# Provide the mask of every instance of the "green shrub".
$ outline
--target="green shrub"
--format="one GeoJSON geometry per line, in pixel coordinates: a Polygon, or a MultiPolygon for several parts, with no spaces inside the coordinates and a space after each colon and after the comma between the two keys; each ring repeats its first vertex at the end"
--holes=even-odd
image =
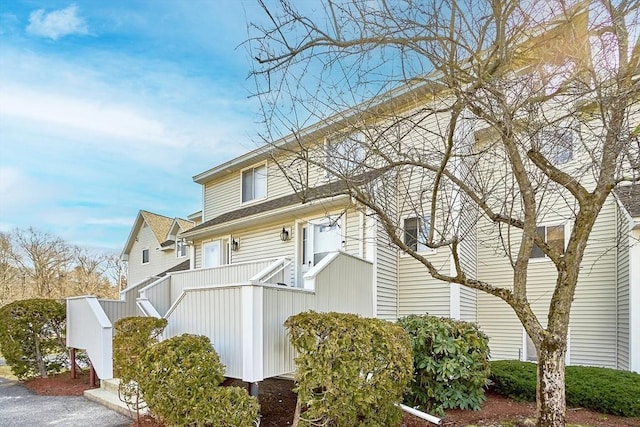
{"type": "Polygon", "coordinates": [[[411,377],[412,360],[409,339],[404,330],[396,325],[379,319],[362,318],[352,314],[306,312],[291,317],[285,322],[293,347],[300,353],[297,358],[296,389],[298,396],[298,406],[307,410],[301,414],[300,425],[360,426],[397,426],[401,420],[401,410],[394,404],[402,402],[402,396],[411,377]]]}
{"type": "Polygon", "coordinates": [[[61,371],[68,364],[68,357],[65,343],[66,309],[65,305],[56,301],[47,299],[29,299],[11,303],[0,308],[0,350],[12,371],[19,379],[23,380],[37,376],[46,377],[50,374],[61,371]]]}
{"type": "Polygon", "coordinates": [[[159,337],[167,324],[167,320],[150,317],[127,317],[114,322],[114,327],[116,332],[113,341],[114,376],[120,380],[118,391],[119,397],[131,410],[135,411],[139,419],[140,411],[146,407],[146,402],[141,399],[141,394],[138,383],[140,370],[140,355],[148,348],[157,343],[159,337]]]}
{"type": "Polygon", "coordinates": [[[489,373],[488,357],[489,353],[487,336],[478,330],[477,326],[471,323],[425,315],[412,315],[401,319],[397,322],[409,333],[413,350],[414,366],[414,375],[410,390],[405,395],[406,402],[412,406],[418,406],[428,412],[434,412],[442,415],[445,409],[461,408],[478,410],[485,397],[483,388],[486,384],[489,373]]]}
{"type": "MultiPolygon", "coordinates": [[[[567,405],[571,407],[585,407],[603,413],[631,417],[640,417],[640,374],[607,368],[579,366],[567,366],[565,370],[565,390],[567,405]]],[[[533,363],[517,361],[492,361],[491,366],[491,379],[493,383],[492,388],[498,393],[517,399],[535,401],[536,397],[536,385],[537,365],[533,363]]]]}
{"type": "Polygon", "coordinates": [[[250,396],[242,389],[227,389],[219,386],[223,381],[224,367],[207,337],[185,334],[158,343],[145,350],[140,359],[140,368],[139,385],[145,400],[153,413],[160,417],[164,423],[174,426],[235,426],[242,427],[254,425],[258,415],[258,404],[256,399],[250,396]]]}
{"type": "Polygon", "coordinates": [[[139,370],[138,364],[139,358],[143,351],[158,342],[158,338],[167,324],[167,320],[150,317],[128,317],[119,320],[114,323],[114,327],[116,332],[113,341],[114,376],[125,382],[136,380],[139,370]]]}

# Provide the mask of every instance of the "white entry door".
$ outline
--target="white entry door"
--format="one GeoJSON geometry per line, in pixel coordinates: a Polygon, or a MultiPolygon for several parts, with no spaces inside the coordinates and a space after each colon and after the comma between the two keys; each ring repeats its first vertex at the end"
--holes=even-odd
{"type": "Polygon", "coordinates": [[[340,219],[331,219],[325,218],[323,219],[310,221],[302,226],[301,233],[302,237],[301,246],[301,280],[303,275],[312,267],[318,264],[329,252],[336,251],[341,249],[343,239],[340,219]]]}
{"type": "Polygon", "coordinates": [[[217,267],[217,266],[221,265],[221,241],[214,241],[203,244],[203,255],[202,253],[203,261],[203,268],[217,267]]]}

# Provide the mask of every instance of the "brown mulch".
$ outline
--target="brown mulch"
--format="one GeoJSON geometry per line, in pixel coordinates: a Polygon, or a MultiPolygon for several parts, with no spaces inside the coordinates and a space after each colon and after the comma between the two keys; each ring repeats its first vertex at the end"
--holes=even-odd
{"type": "MultiPolygon", "coordinates": [[[[490,392],[480,411],[456,410],[448,410],[441,424],[446,427],[458,427],[471,425],[482,426],[497,426],[504,425],[503,421],[510,421],[513,426],[525,426],[525,420],[534,418],[535,404],[518,402],[490,392]]],[[[268,379],[259,384],[259,398],[262,418],[260,427],[279,427],[291,425],[296,402],[296,395],[292,391],[293,381],[280,379],[268,379]]],[[[46,379],[34,379],[23,384],[39,395],[82,395],[83,391],[89,388],[89,374],[83,373],[76,379],[71,379],[70,373],[66,372],[46,379]]],[[[640,427],[640,418],[626,418],[603,414],[579,408],[567,410],[567,419],[568,423],[594,427],[640,427]]],[[[405,413],[401,427],[426,427],[434,425],[405,413]]],[[[147,416],[142,418],[140,424],[133,422],[130,427],[164,427],[161,423],[156,422],[153,418],[147,416]]],[[[228,381],[224,385],[233,384],[243,386],[242,382],[228,381]]]]}

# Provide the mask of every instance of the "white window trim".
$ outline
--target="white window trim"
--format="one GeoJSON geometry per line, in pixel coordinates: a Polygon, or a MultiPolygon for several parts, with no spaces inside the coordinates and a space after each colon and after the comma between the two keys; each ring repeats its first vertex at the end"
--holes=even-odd
{"type": "Polygon", "coordinates": [[[183,241],[176,239],[175,242],[176,258],[180,259],[181,258],[185,258],[187,257],[189,253],[189,249],[187,244],[186,241],[183,241]],[[180,249],[179,251],[180,243],[185,247],[184,255],[180,255],[180,249]]]}
{"type": "MultiPolygon", "coordinates": [[[[564,250],[566,251],[568,240],[570,236],[571,232],[571,223],[567,221],[558,221],[554,222],[544,222],[536,226],[540,227],[544,226],[545,227],[564,226],[564,250]]],[[[546,262],[551,261],[549,257],[545,254],[541,257],[530,257],[529,262],[535,263],[546,262]]],[[[546,234],[545,236],[545,242],[546,240],[546,234]]]]}
{"type": "Polygon", "coordinates": [[[252,165],[248,167],[244,168],[240,170],[240,175],[239,179],[240,183],[240,192],[239,197],[241,206],[248,205],[263,201],[268,198],[268,187],[269,173],[268,162],[265,160],[264,162],[252,165]],[[244,172],[251,169],[255,169],[260,167],[265,166],[265,195],[262,197],[249,200],[245,201],[242,200],[243,188],[243,176],[244,172]]]}
{"type": "MultiPolygon", "coordinates": [[[[438,253],[436,249],[427,247],[423,250],[417,250],[416,253],[420,255],[433,255],[438,253]]],[[[404,224],[406,219],[415,218],[419,219],[424,217],[414,215],[410,215],[402,218],[402,241],[404,242],[405,233],[404,224]]],[[[400,256],[404,258],[413,257],[402,249],[398,248],[400,251],[400,256]]]]}

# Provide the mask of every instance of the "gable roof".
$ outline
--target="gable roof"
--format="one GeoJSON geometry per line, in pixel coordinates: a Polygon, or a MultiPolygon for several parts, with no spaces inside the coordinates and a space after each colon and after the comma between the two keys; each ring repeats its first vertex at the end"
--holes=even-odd
{"type": "Polygon", "coordinates": [[[159,245],[166,240],[165,238],[175,218],[168,217],[140,209],[121,254],[121,258],[125,258],[129,253],[138,234],[144,223],[148,225],[159,245]]]}
{"type": "Polygon", "coordinates": [[[632,218],[640,218],[640,185],[636,184],[637,185],[628,185],[620,187],[615,188],[614,192],[616,196],[622,205],[627,211],[632,218]]]}

